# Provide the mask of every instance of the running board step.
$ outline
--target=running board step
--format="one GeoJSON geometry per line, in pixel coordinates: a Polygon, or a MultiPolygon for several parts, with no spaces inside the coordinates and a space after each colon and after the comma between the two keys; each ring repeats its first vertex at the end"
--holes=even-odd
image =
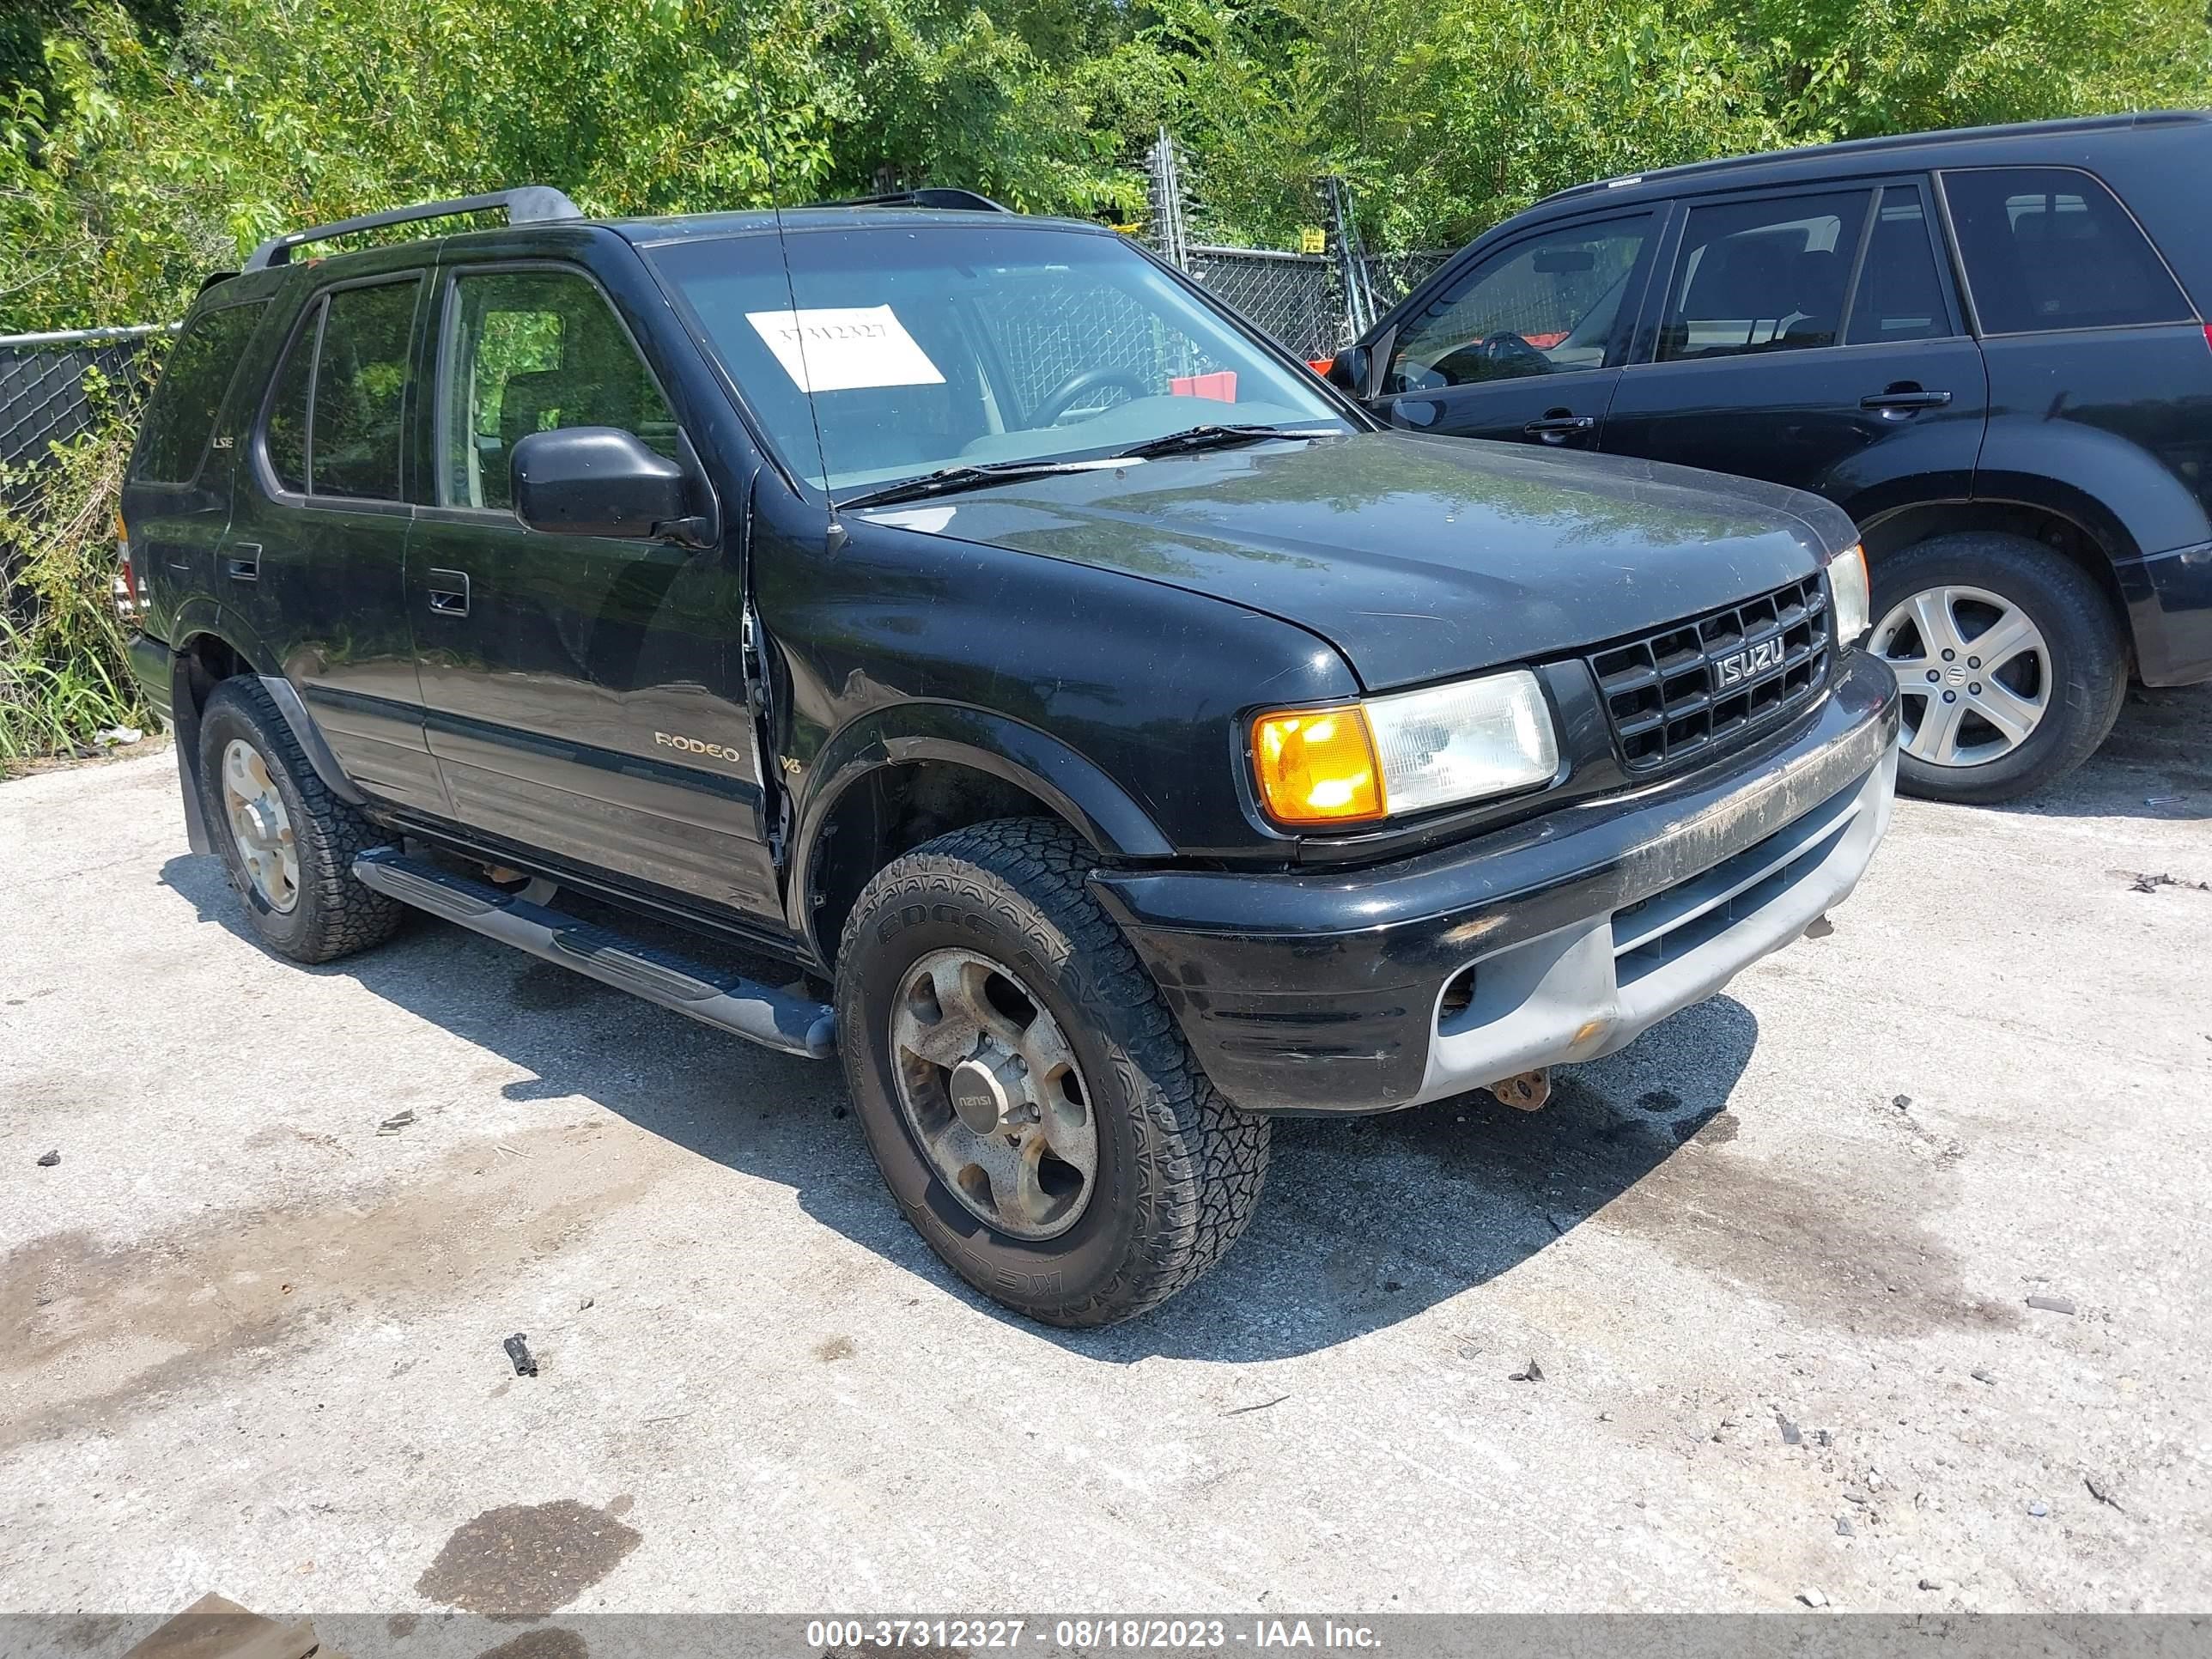
{"type": "Polygon", "coordinates": [[[351,869],[356,878],[394,899],[736,1036],[786,1053],[819,1060],[833,1054],[836,1044],[834,1013],[830,1006],[734,975],[722,975],[677,955],[405,855],[394,848],[375,848],[357,857],[351,869]]]}

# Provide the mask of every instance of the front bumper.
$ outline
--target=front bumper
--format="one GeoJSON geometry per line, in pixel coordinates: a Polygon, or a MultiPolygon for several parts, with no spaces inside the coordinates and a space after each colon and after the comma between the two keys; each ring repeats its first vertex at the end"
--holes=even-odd
{"type": "Polygon", "coordinates": [[[1812,714],[1711,768],[1632,795],[1576,805],[1476,841],[1365,870],[1258,875],[1194,872],[1098,872],[1091,884],[1155,977],[1212,1083],[1237,1106],[1254,1111],[1349,1113],[1386,1111],[1463,1092],[1538,1066],[1595,1058],[1623,1047],[1659,1020],[1717,991],[1746,966],[1790,942],[1854,888],[1888,823],[1894,790],[1899,698],[1888,668],[1854,652],[1812,714]]]}

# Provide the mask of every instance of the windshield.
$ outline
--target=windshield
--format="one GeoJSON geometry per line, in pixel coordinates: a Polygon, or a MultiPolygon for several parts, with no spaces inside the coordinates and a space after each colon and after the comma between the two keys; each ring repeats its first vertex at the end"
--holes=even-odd
{"type": "Polygon", "coordinates": [[[748,235],[672,244],[647,250],[657,269],[688,304],[791,471],[838,496],[953,467],[1103,455],[1204,424],[1280,425],[1338,432],[1352,429],[1314,382],[1273,356],[1121,238],[1014,223],[789,230],[790,281],[771,237],[748,235]]]}

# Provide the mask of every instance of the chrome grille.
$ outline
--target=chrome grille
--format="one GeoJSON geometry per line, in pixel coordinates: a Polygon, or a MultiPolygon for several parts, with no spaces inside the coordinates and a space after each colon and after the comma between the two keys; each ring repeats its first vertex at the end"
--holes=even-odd
{"type": "Polygon", "coordinates": [[[1593,653],[1588,659],[1624,763],[1633,771],[1650,770],[1728,742],[1809,701],[1826,682],[1831,647],[1823,578],[1817,574],[1760,596],[1593,653]]]}

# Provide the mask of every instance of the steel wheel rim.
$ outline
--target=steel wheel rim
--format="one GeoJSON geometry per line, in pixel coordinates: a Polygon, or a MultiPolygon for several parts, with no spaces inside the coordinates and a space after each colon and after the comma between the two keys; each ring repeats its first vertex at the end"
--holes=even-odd
{"type": "Polygon", "coordinates": [[[1904,701],[1903,752],[1934,766],[1965,768],[1985,764],[2014,751],[2039,728],[2050,707],[2053,679],[2051,656],[2045,639],[2021,606],[1990,590],[1964,585],[1942,585],[1909,594],[1886,614],[1871,635],[1869,649],[1891,665],[1904,701]]]}
{"type": "Polygon", "coordinates": [[[944,1186],[971,1214],[997,1231],[1024,1240],[1052,1239],[1074,1225],[1088,1206],[1097,1171],[1097,1133],[1091,1092],[1066,1036],[1043,1003],[1005,965],[972,951],[947,948],[921,957],[902,975],[890,1019],[890,1040],[898,1097],[908,1127],[944,1186]]]}
{"type": "Polygon", "coordinates": [[[282,799],[263,756],[247,741],[235,738],[227,744],[221,762],[221,782],[226,816],[246,873],[256,894],[274,911],[289,914],[296,904],[300,884],[295,837],[282,799]]]}

